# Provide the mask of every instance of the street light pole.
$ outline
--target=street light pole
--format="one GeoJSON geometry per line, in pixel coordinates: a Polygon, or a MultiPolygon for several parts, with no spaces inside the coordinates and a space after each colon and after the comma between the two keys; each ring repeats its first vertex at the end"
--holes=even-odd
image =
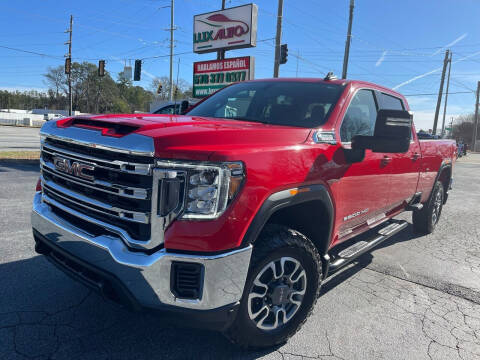
{"type": "Polygon", "coordinates": [[[475,112],[474,127],[473,136],[472,147],[472,151],[476,151],[476,141],[477,137],[478,121],[479,104],[480,90],[480,80],[477,84],[476,100],[475,107],[475,112]]]}
{"type": "Polygon", "coordinates": [[[444,107],[442,125],[441,136],[443,139],[445,128],[445,121],[447,105],[448,100],[449,88],[450,76],[452,61],[452,52],[450,52],[449,65],[449,67],[447,79],[447,83],[445,96],[445,100],[444,107]]]}
{"type": "Polygon", "coordinates": [[[278,0],[277,24],[276,32],[275,45],[275,51],[274,70],[273,77],[277,79],[279,75],[280,55],[281,36],[282,30],[283,7],[283,0],[278,0]]]}
{"type": "Polygon", "coordinates": [[[350,0],[349,25],[348,23],[347,37],[345,47],[344,58],[342,74],[342,79],[346,79],[347,75],[348,66],[349,54],[351,39],[351,35],[353,19],[354,7],[354,0],[350,0]]]}
{"type": "Polygon", "coordinates": [[[170,33],[170,58],[169,77],[169,100],[172,101],[173,97],[173,60],[174,38],[174,0],[171,0],[171,7],[170,5],[171,11],[170,33]]]}
{"type": "Polygon", "coordinates": [[[438,96],[435,114],[433,128],[432,135],[436,135],[438,120],[441,103],[443,92],[443,91],[446,69],[449,59],[449,50],[446,50],[441,78],[440,87],[439,91],[438,96]]]}
{"type": "Polygon", "coordinates": [[[72,85],[71,76],[72,64],[71,60],[72,52],[72,42],[73,22],[73,17],[71,14],[70,19],[70,25],[69,30],[67,30],[69,33],[69,43],[68,41],[69,48],[68,53],[68,57],[70,60],[70,70],[68,74],[68,81],[69,101],[69,116],[71,116],[73,111],[73,106],[72,85]]]}
{"type": "MultiPolygon", "coordinates": [[[[217,60],[223,60],[225,57],[225,50],[223,49],[221,49],[217,51],[217,60]]],[[[222,0],[222,5],[221,9],[224,10],[225,8],[225,4],[226,0],[222,0]]]]}

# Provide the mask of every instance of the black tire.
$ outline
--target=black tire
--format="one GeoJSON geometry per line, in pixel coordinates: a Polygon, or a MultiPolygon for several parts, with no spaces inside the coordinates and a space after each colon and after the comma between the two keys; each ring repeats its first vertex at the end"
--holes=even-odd
{"type": "Polygon", "coordinates": [[[268,225],[262,232],[254,247],[250,266],[240,306],[235,320],[225,334],[231,341],[242,348],[255,349],[270,347],[284,343],[298,331],[311,313],[319,295],[322,277],[322,265],[320,256],[317,250],[310,240],[300,233],[283,226],[275,225],[268,225]],[[290,285],[278,284],[266,291],[267,296],[262,295],[258,296],[256,292],[259,288],[254,282],[258,276],[269,278],[269,270],[273,276],[273,281],[280,281],[290,282],[290,285]],[[261,328],[268,320],[272,315],[281,325],[276,328],[267,330],[261,328]],[[255,300],[266,311],[258,314],[252,321],[251,316],[255,300]],[[278,297],[275,288],[293,286],[286,290],[287,295],[278,297]],[[301,300],[296,296],[301,296],[292,287],[298,287],[300,282],[304,293],[301,300]],[[263,316],[269,314],[260,326],[255,320],[263,316]],[[273,263],[277,273],[281,275],[279,280],[275,280],[276,274],[269,265],[273,263]],[[288,267],[292,268],[293,265],[295,269],[286,277],[288,267]],[[288,309],[280,315],[278,309],[283,308],[288,309]],[[292,313],[291,307],[289,311],[288,306],[295,306],[296,310],[292,313]],[[287,302],[287,304],[278,304],[279,299],[287,302]],[[296,263],[301,264],[297,271],[296,263]],[[251,293],[256,295],[250,300],[251,293]],[[295,283],[289,281],[296,278],[295,283]],[[288,259],[292,259],[290,264],[288,259]],[[282,261],[282,265],[277,267],[282,261]]]}
{"type": "Polygon", "coordinates": [[[420,211],[414,211],[412,214],[413,227],[415,232],[422,234],[429,234],[433,232],[440,218],[443,206],[444,198],[444,189],[443,185],[439,180],[435,184],[430,197],[428,201],[420,211]]]}

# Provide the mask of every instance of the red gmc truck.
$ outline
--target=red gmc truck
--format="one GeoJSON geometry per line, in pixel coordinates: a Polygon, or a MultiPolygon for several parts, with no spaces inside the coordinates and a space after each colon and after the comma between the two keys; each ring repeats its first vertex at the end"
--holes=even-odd
{"type": "Polygon", "coordinates": [[[243,347],[258,348],[282,343],[298,331],[314,307],[325,278],[406,227],[407,223],[393,217],[405,211],[413,211],[413,229],[424,234],[434,231],[451,186],[456,144],[449,140],[418,140],[408,103],[401,94],[377,85],[360,81],[327,79],[267,79],[232,84],[198,103],[184,115],[105,115],[67,118],[46,123],[41,130],[41,174],[33,204],[32,221],[35,249],[68,274],[111,299],[135,309],[173,310],[179,318],[200,321],[204,326],[222,330],[234,343],[243,347]]]}

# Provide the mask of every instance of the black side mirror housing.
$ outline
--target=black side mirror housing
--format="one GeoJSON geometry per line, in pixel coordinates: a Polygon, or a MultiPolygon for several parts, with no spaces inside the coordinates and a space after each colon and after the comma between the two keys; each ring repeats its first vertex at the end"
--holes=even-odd
{"type": "Polygon", "coordinates": [[[369,136],[357,135],[352,138],[352,149],[357,150],[364,150],[369,149],[374,152],[389,153],[404,153],[408,151],[412,132],[412,116],[410,112],[402,110],[379,110],[378,112],[373,136],[369,136]]]}

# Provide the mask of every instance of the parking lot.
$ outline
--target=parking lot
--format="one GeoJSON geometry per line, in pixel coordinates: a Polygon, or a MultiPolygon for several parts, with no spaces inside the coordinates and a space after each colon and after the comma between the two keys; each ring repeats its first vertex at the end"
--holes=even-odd
{"type": "MultiPolygon", "coordinates": [[[[411,226],[327,281],[314,312],[298,334],[284,346],[259,352],[241,352],[216,332],[181,327],[174,319],[151,313],[142,314],[132,313],[106,301],[66,276],[34,252],[29,217],[35,184],[38,177],[38,165],[0,163],[0,359],[207,359],[211,358],[318,359],[480,359],[480,226],[478,221],[480,197],[480,154],[471,154],[457,161],[454,171],[454,187],[435,233],[421,238],[412,232],[411,226]]],[[[404,214],[404,218],[410,220],[410,214],[404,214]]]]}

